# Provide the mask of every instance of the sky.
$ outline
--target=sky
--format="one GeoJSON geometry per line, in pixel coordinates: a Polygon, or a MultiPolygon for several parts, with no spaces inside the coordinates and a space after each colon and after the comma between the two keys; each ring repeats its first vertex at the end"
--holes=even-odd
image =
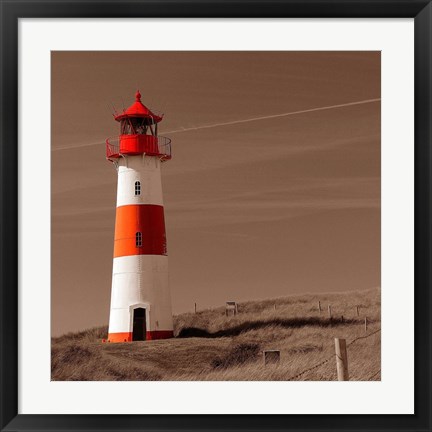
{"type": "Polygon", "coordinates": [[[221,306],[228,300],[241,301],[308,293],[334,292],[367,289],[380,286],[380,167],[381,163],[380,130],[380,52],[145,52],[53,52],[52,56],[51,121],[51,276],[52,336],[108,323],[109,313],[116,198],[116,170],[105,158],[105,138],[119,135],[119,124],[113,120],[113,106],[120,111],[133,103],[136,90],[140,89],[143,103],[155,112],[165,114],[158,133],[172,139],[173,159],[161,165],[173,314],[192,311],[196,301],[198,309],[221,306]]]}

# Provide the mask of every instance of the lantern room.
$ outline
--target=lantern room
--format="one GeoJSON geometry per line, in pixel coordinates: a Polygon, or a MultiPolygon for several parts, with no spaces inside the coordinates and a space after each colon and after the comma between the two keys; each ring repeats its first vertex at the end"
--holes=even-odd
{"type": "Polygon", "coordinates": [[[135,95],[135,102],[121,113],[114,116],[115,120],[120,123],[120,136],[113,138],[106,139],[106,155],[107,159],[112,161],[120,157],[128,155],[146,155],[159,157],[162,162],[171,158],[171,141],[169,138],[158,136],[158,124],[163,118],[151,112],[141,101],[141,95],[138,90],[135,95]]]}

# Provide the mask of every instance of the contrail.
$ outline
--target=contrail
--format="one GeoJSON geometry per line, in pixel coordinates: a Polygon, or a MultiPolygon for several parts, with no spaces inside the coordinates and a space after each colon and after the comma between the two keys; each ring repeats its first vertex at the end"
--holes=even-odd
{"type": "Polygon", "coordinates": [[[350,106],[352,106],[370,103],[381,101],[381,98],[377,98],[375,99],[371,99],[347,103],[329,106],[320,107],[290,112],[272,115],[256,117],[247,119],[233,121],[200,126],[195,127],[185,128],[175,130],[163,132],[164,133],[177,133],[216,127],[223,126],[232,125],[256,121],[268,119],[272,119],[281,117],[285,117],[295,115],[306,113],[326,110],[350,106]]]}
{"type": "MultiPolygon", "coordinates": [[[[263,120],[279,118],[307,113],[327,110],[372,103],[381,101],[382,98],[370,99],[334,105],[295,111],[271,115],[256,117],[245,119],[199,126],[161,132],[165,134],[169,134],[185,132],[198,130],[238,124],[263,120]]],[[[52,149],[52,151],[64,150],[91,146],[96,145],[102,145],[101,141],[96,143],[88,143],[55,148],[52,149]]]]}
{"type": "Polygon", "coordinates": [[[97,142],[90,143],[76,144],[67,146],[59,147],[52,148],[51,151],[56,151],[72,149],[78,148],[87,147],[98,145],[101,145],[105,143],[105,141],[99,141],[97,142]]]}

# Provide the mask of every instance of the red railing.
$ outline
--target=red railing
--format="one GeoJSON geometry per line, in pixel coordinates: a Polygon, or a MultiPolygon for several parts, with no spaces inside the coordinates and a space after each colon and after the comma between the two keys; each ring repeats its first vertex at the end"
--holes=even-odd
{"type": "Polygon", "coordinates": [[[119,139],[117,138],[110,138],[106,139],[106,155],[107,159],[120,157],[119,156],[119,139]]]}
{"type": "Polygon", "coordinates": [[[144,154],[152,156],[158,156],[163,161],[171,159],[171,139],[163,136],[139,135],[122,135],[119,137],[108,138],[106,141],[106,155],[107,159],[119,158],[123,155],[133,155],[144,154]]]}

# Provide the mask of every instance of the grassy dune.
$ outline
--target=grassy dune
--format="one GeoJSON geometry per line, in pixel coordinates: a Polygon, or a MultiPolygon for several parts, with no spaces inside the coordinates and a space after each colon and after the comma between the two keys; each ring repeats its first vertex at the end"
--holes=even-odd
{"type": "Polygon", "coordinates": [[[346,338],[348,344],[358,338],[348,349],[348,356],[350,380],[380,380],[381,337],[380,302],[380,289],[359,292],[333,293],[319,295],[313,294],[239,303],[237,316],[226,317],[223,307],[174,316],[175,339],[167,340],[112,344],[100,342],[107,336],[107,326],[76,333],[70,333],[52,340],[52,380],[60,381],[113,380],[261,380],[336,380],[334,337],[346,338]],[[279,365],[263,365],[262,350],[275,349],[282,351],[279,365]],[[327,306],[331,303],[333,318],[331,322],[328,318],[327,306]],[[325,363],[301,375],[296,375],[326,361],[325,363]],[[364,327],[365,315],[369,321],[367,333],[364,327]],[[318,300],[323,308],[321,315],[318,310],[318,300]],[[360,317],[355,311],[359,305],[360,317]]]}

